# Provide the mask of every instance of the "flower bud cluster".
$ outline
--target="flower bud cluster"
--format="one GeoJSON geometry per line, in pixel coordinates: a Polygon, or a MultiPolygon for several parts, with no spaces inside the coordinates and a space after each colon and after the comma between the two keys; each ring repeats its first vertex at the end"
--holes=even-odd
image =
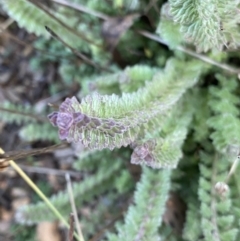
{"type": "Polygon", "coordinates": [[[59,128],[59,138],[62,140],[66,139],[68,142],[75,141],[81,141],[83,137],[82,136],[82,132],[85,130],[92,130],[96,129],[101,132],[105,135],[112,137],[117,134],[123,134],[127,129],[121,124],[112,119],[103,119],[95,117],[90,117],[85,114],[81,113],[80,111],[76,111],[76,106],[80,105],[80,104],[75,97],[71,97],[73,98],[68,98],[60,105],[59,110],[52,113],[48,115],[48,117],[52,125],[59,128]]]}
{"type": "Polygon", "coordinates": [[[154,140],[150,140],[140,145],[138,145],[135,147],[131,156],[131,163],[136,164],[146,164],[146,165],[154,167],[156,165],[154,165],[156,161],[153,154],[153,151],[156,145],[156,143],[154,140]]]}

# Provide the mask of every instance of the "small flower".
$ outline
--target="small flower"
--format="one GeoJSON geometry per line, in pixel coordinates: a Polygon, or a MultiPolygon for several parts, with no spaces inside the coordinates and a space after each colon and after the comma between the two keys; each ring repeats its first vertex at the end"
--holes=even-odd
{"type": "Polygon", "coordinates": [[[224,182],[217,182],[215,186],[215,189],[218,194],[223,197],[227,195],[229,191],[229,186],[224,182]]]}
{"type": "Polygon", "coordinates": [[[74,107],[73,109],[72,103],[77,101],[75,97],[70,98],[72,99],[68,98],[61,104],[59,108],[59,112],[54,112],[48,115],[48,117],[52,125],[58,127],[59,129],[59,137],[62,141],[63,140],[68,138],[69,131],[73,125],[75,125],[80,122],[84,119],[85,115],[80,112],[74,112],[74,107]]]}
{"type": "Polygon", "coordinates": [[[57,118],[57,125],[60,129],[67,130],[70,128],[73,123],[74,119],[73,114],[71,113],[67,113],[59,112],[57,118]]]}
{"type": "Polygon", "coordinates": [[[135,146],[133,152],[131,156],[131,163],[134,164],[145,164],[149,166],[154,167],[155,165],[156,160],[155,159],[152,152],[156,144],[154,140],[150,140],[140,145],[135,146]]]}

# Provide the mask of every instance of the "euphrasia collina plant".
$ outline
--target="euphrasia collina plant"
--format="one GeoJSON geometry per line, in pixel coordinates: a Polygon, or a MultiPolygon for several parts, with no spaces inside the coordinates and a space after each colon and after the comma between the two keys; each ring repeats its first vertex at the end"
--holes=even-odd
{"type": "MultiPolygon", "coordinates": [[[[74,96],[69,96],[60,104],[59,108],[47,116],[54,127],[48,132],[56,134],[51,140],[56,140],[57,127],[59,140],[83,145],[84,151],[78,152],[74,166],[77,170],[86,172],[83,181],[74,184],[74,195],[79,205],[94,205],[96,210],[92,220],[81,214],[82,232],[87,238],[108,224],[102,218],[108,209],[117,216],[116,210],[121,200],[131,197],[135,186],[134,199],[125,215],[124,221],[116,222],[116,229],[102,237],[102,240],[117,241],[163,240],[188,241],[198,240],[235,241],[240,240],[239,225],[240,221],[239,186],[240,168],[238,162],[240,143],[240,92],[239,77],[240,71],[237,67],[239,62],[240,26],[240,0],[210,0],[206,1],[188,0],[148,1],[143,0],[131,1],[118,1],[74,0],[75,7],[84,5],[86,12],[76,14],[75,10],[51,2],[47,11],[45,5],[35,4],[33,0],[9,1],[0,0],[2,7],[19,25],[36,34],[49,37],[43,26],[48,27],[68,45],[79,52],[91,57],[91,62],[82,60],[78,66],[75,61],[59,59],[59,71],[66,87],[73,82],[80,84],[81,90],[74,96]],[[114,39],[121,35],[121,25],[124,18],[119,18],[118,26],[107,24],[115,29],[101,37],[101,21],[110,21],[108,17],[127,16],[130,12],[138,13],[140,17],[135,19],[132,27],[119,39],[114,39]],[[112,52],[105,51],[103,45],[111,45],[111,38],[118,44],[112,52]],[[185,205],[180,215],[180,204],[171,199],[176,194],[185,205]],[[132,166],[141,166],[140,177],[134,176],[132,166]],[[108,199],[107,205],[102,202],[102,198],[108,199]]],[[[42,202],[19,209],[16,220],[26,224],[55,219],[42,202]]],[[[52,203],[67,216],[70,211],[66,191],[52,196],[52,203]]],[[[124,26],[131,26],[128,21],[124,26]]]]}
{"type": "Polygon", "coordinates": [[[132,144],[135,148],[135,155],[139,153],[139,158],[145,160],[145,163],[153,167],[160,167],[165,166],[174,167],[177,163],[178,159],[171,160],[171,155],[169,152],[169,161],[167,155],[162,157],[167,159],[158,160],[157,154],[161,155],[164,150],[160,151],[165,144],[168,149],[175,141],[180,147],[186,135],[185,126],[191,114],[191,106],[183,103],[178,103],[186,90],[195,84],[199,76],[202,65],[200,62],[189,63],[189,69],[186,71],[179,68],[183,64],[176,60],[169,60],[165,70],[156,73],[151,81],[143,87],[136,91],[131,93],[123,93],[122,96],[112,95],[101,95],[97,93],[89,95],[82,99],[81,105],[75,97],[68,98],[60,105],[59,112],[54,112],[49,115],[50,122],[59,128],[59,136],[61,140],[65,139],[70,142],[81,142],[86,147],[92,149],[100,149],[107,148],[111,149],[132,144]],[[156,129],[162,126],[173,117],[174,113],[171,113],[173,106],[177,104],[182,108],[182,117],[186,123],[182,123],[181,119],[179,119],[179,126],[175,126],[178,132],[178,137],[164,140],[156,129]],[[189,113],[184,113],[189,107],[189,113]],[[144,157],[143,149],[147,152],[144,157]],[[146,144],[142,143],[145,137],[146,144]],[[169,78],[168,83],[164,78],[169,78]],[[151,132],[156,132],[152,137],[151,132]],[[184,109],[183,105],[187,105],[184,109]],[[189,115],[187,119],[185,115],[189,115]],[[177,73],[179,75],[177,80],[177,73]],[[179,138],[181,140],[178,144],[179,138]]]}

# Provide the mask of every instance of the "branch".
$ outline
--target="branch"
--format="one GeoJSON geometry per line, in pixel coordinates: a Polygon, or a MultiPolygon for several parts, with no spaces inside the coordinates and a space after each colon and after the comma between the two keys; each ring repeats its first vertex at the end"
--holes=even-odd
{"type": "Polygon", "coordinates": [[[83,12],[91,15],[101,19],[104,20],[108,20],[109,18],[110,17],[106,15],[97,11],[90,9],[82,5],[68,2],[69,1],[61,0],[50,0],[64,6],[77,10],[81,12],[83,12]]]}
{"type": "MultiPolygon", "coordinates": [[[[177,46],[176,49],[189,55],[196,58],[201,60],[212,65],[216,66],[229,72],[233,74],[240,74],[240,69],[229,66],[230,65],[220,63],[206,56],[195,52],[182,46],[177,46]]],[[[136,32],[140,33],[139,34],[155,41],[165,45],[168,46],[168,44],[162,39],[158,36],[148,32],[146,31],[140,30],[136,32]]]]}

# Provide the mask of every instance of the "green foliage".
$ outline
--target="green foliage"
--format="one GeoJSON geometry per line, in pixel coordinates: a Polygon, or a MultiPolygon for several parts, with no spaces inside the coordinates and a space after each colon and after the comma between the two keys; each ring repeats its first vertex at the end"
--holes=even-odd
{"type": "Polygon", "coordinates": [[[36,122],[37,120],[36,116],[33,115],[33,108],[29,105],[19,105],[11,103],[6,101],[6,102],[1,103],[0,109],[1,108],[4,108],[2,109],[1,109],[1,113],[0,118],[3,122],[20,124],[25,123],[32,122],[36,122]]]}
{"type": "Polygon", "coordinates": [[[180,25],[172,21],[172,17],[169,12],[170,11],[168,2],[166,4],[162,6],[161,13],[161,18],[158,27],[156,31],[163,39],[165,41],[166,41],[169,47],[174,49],[176,47],[183,41],[182,33],[181,35],[180,30],[180,25]]]}
{"type": "Polygon", "coordinates": [[[123,92],[125,93],[137,91],[137,90],[145,85],[145,82],[152,80],[153,76],[157,71],[157,68],[153,68],[146,65],[135,65],[131,67],[127,66],[123,71],[119,71],[116,73],[102,76],[98,76],[95,78],[89,77],[82,83],[83,85],[82,95],[89,94],[92,90],[96,90],[102,94],[109,94],[109,95],[114,93],[119,95],[123,92]]]}
{"type": "Polygon", "coordinates": [[[193,118],[192,127],[194,130],[194,137],[195,141],[200,142],[206,140],[209,136],[209,127],[210,126],[206,125],[206,119],[207,121],[210,117],[210,113],[211,113],[210,109],[208,105],[209,98],[209,94],[207,90],[200,89],[196,89],[194,92],[194,94],[195,98],[193,100],[195,109],[193,118]]]}
{"type": "Polygon", "coordinates": [[[84,149],[78,153],[77,152],[78,158],[73,164],[75,169],[79,171],[90,172],[92,172],[96,170],[103,163],[107,164],[110,159],[117,160],[120,158],[125,159],[129,158],[130,152],[125,148],[120,148],[122,149],[117,149],[112,151],[105,149],[101,151],[96,150],[94,151],[84,150],[84,149]]]}
{"type": "Polygon", "coordinates": [[[224,193],[223,197],[214,190],[214,187],[217,182],[224,180],[225,174],[229,168],[229,163],[223,158],[218,158],[217,154],[214,158],[202,152],[201,157],[200,170],[201,176],[199,182],[199,189],[198,193],[201,204],[200,203],[201,223],[202,231],[204,236],[204,240],[220,240],[225,241],[236,240],[236,236],[238,232],[239,228],[239,224],[234,222],[234,215],[232,207],[232,204],[229,193],[224,193]]]}
{"type": "Polygon", "coordinates": [[[152,81],[147,84],[144,88],[140,88],[138,91],[131,93],[123,93],[121,97],[114,95],[109,96],[96,93],[83,98],[80,105],[73,97],[72,100],[67,100],[66,104],[75,112],[80,112],[84,115],[87,122],[83,126],[71,125],[67,139],[69,142],[74,141],[82,141],[83,145],[91,149],[100,149],[107,148],[112,149],[116,147],[126,146],[136,140],[142,130],[149,132],[148,128],[152,126],[154,119],[160,115],[164,115],[166,111],[176,104],[187,90],[195,84],[198,79],[200,73],[203,66],[200,62],[194,61],[187,63],[181,62],[175,59],[171,59],[168,63],[164,71],[157,72],[153,77],[152,81]],[[183,68],[185,64],[188,64],[188,69],[183,68]]]}
{"type": "Polygon", "coordinates": [[[225,46],[237,48],[236,47],[240,38],[238,25],[239,19],[239,15],[237,12],[237,6],[238,2],[236,0],[235,2],[222,0],[207,1],[185,0],[169,0],[170,6],[170,11],[173,17],[174,21],[180,24],[180,31],[183,33],[186,40],[189,40],[194,43],[199,51],[207,51],[210,49],[221,49],[225,46]]]}
{"type": "Polygon", "coordinates": [[[144,168],[141,180],[136,187],[136,191],[134,197],[135,205],[130,207],[126,215],[125,220],[125,224],[118,227],[118,235],[109,234],[108,239],[109,241],[122,240],[130,241],[135,240],[148,240],[149,237],[154,240],[157,240],[158,232],[158,228],[161,224],[162,220],[161,216],[163,215],[164,211],[164,204],[166,201],[170,186],[170,177],[171,171],[168,170],[156,171],[149,169],[144,168]]]}
{"type": "MultiPolygon", "coordinates": [[[[240,221],[239,223],[240,217],[239,199],[240,192],[240,188],[239,177],[240,167],[239,164],[235,171],[233,178],[233,180],[231,182],[231,196],[233,204],[232,211],[234,214],[235,218],[234,222],[240,226],[240,221]]],[[[238,231],[236,240],[239,240],[240,236],[240,231],[239,233],[238,231]]]]}
{"type": "Polygon", "coordinates": [[[42,37],[41,37],[35,41],[33,46],[37,49],[45,51],[43,52],[37,52],[30,60],[30,67],[35,71],[40,69],[44,69],[50,62],[55,63],[59,61],[60,60],[65,61],[70,58],[73,59],[73,57],[69,50],[63,47],[61,43],[56,41],[52,39],[46,39],[42,37]]]}
{"type": "MultiPolygon", "coordinates": [[[[31,2],[26,0],[21,0],[17,1],[9,0],[7,1],[1,0],[0,4],[1,3],[5,11],[15,20],[16,20],[20,27],[26,28],[28,32],[34,33],[39,36],[43,36],[49,38],[50,36],[48,32],[46,31],[45,26],[49,27],[52,30],[57,34],[59,34],[63,39],[65,41],[74,47],[79,46],[80,41],[78,36],[70,31],[66,27],[61,24],[55,19],[54,19],[45,11],[39,8],[31,2]]],[[[51,15],[54,12],[50,11],[51,15]]],[[[65,24],[67,20],[65,17],[65,24]]],[[[62,20],[64,19],[59,18],[62,20]]]]}
{"type": "Polygon", "coordinates": [[[104,162],[111,157],[111,151],[107,150],[104,150],[100,151],[83,151],[79,152],[78,157],[78,158],[74,163],[73,165],[76,170],[81,171],[94,171],[99,165],[100,160],[104,162]]]}
{"type": "Polygon", "coordinates": [[[191,98],[187,98],[181,103],[180,103],[171,110],[168,117],[165,122],[161,127],[161,130],[157,131],[153,133],[147,133],[145,139],[140,141],[135,148],[131,158],[131,162],[135,164],[145,164],[152,167],[157,168],[173,168],[177,167],[178,162],[182,156],[182,145],[185,139],[187,134],[187,130],[188,126],[191,121],[192,114],[191,107],[185,100],[191,101],[191,98]],[[143,156],[142,154],[143,150],[145,151],[143,156]]]}
{"type": "MultiPolygon", "coordinates": [[[[111,221],[108,217],[110,213],[117,216],[120,214],[116,208],[117,205],[119,205],[119,198],[121,201],[121,197],[120,197],[115,193],[110,191],[108,194],[101,197],[93,203],[90,205],[95,207],[97,204],[97,208],[93,209],[88,211],[90,212],[84,215],[84,212],[81,213],[81,226],[82,230],[85,230],[84,235],[86,238],[91,237],[96,234],[96,232],[100,231],[106,227],[109,223],[111,221]],[[103,219],[104,216],[104,221],[103,219]]],[[[88,206],[86,206],[86,209],[88,209],[88,206]]]]}
{"type": "Polygon", "coordinates": [[[113,13],[114,11],[123,9],[125,10],[134,11],[138,10],[141,4],[143,4],[144,3],[138,0],[134,0],[130,2],[126,0],[112,0],[110,1],[104,0],[100,2],[96,0],[92,0],[87,2],[83,0],[74,0],[71,2],[74,2],[79,4],[83,4],[91,9],[97,10],[101,12],[105,12],[109,14],[113,13]]]}
{"type": "Polygon", "coordinates": [[[226,152],[229,146],[236,146],[234,145],[240,146],[240,126],[239,113],[240,115],[239,106],[240,100],[238,95],[236,94],[236,90],[239,86],[238,81],[234,78],[227,78],[218,74],[216,77],[220,82],[220,86],[216,87],[212,86],[209,88],[209,92],[212,97],[209,101],[209,105],[214,114],[211,118],[209,118],[207,123],[210,127],[214,129],[214,132],[210,135],[217,150],[221,152],[226,152]]]}
{"type": "MultiPolygon", "coordinates": [[[[112,180],[121,167],[121,163],[119,161],[115,161],[111,167],[108,167],[108,165],[103,165],[99,168],[97,173],[94,175],[87,175],[81,182],[73,184],[73,190],[75,201],[79,205],[85,201],[88,201],[92,199],[94,195],[98,195],[109,189],[109,184],[111,184],[112,180]]],[[[56,219],[55,215],[51,212],[49,210],[46,206],[44,202],[40,202],[35,205],[30,205],[22,207],[16,214],[16,218],[18,222],[27,224],[38,223],[45,220],[54,220],[56,219]]],[[[71,211],[69,196],[67,191],[58,193],[57,195],[52,196],[50,200],[53,205],[59,210],[60,210],[61,214],[67,217],[71,211]]]]}
{"type": "Polygon", "coordinates": [[[48,122],[47,123],[47,119],[43,118],[39,113],[37,114],[31,106],[27,105],[13,104],[9,102],[3,102],[3,103],[0,108],[2,108],[1,113],[0,119],[5,122],[10,124],[11,123],[15,123],[19,125],[24,125],[21,129],[19,133],[19,135],[23,140],[28,141],[49,140],[47,141],[59,142],[58,134],[57,134],[52,125],[48,122]]]}
{"type": "Polygon", "coordinates": [[[35,240],[35,227],[33,226],[27,226],[27,227],[20,224],[15,224],[11,226],[11,228],[10,232],[13,236],[15,241],[31,241],[35,240]]]}
{"type": "Polygon", "coordinates": [[[33,123],[25,126],[21,129],[19,134],[20,136],[23,140],[31,142],[39,140],[46,140],[54,142],[59,142],[59,138],[57,133],[55,132],[53,127],[48,123],[34,124],[33,123]]]}
{"type": "Polygon", "coordinates": [[[203,230],[199,229],[200,225],[200,219],[199,206],[197,200],[192,199],[189,203],[188,205],[188,209],[186,215],[186,221],[184,230],[183,235],[184,239],[187,241],[197,240],[201,237],[202,231],[203,230]]]}

